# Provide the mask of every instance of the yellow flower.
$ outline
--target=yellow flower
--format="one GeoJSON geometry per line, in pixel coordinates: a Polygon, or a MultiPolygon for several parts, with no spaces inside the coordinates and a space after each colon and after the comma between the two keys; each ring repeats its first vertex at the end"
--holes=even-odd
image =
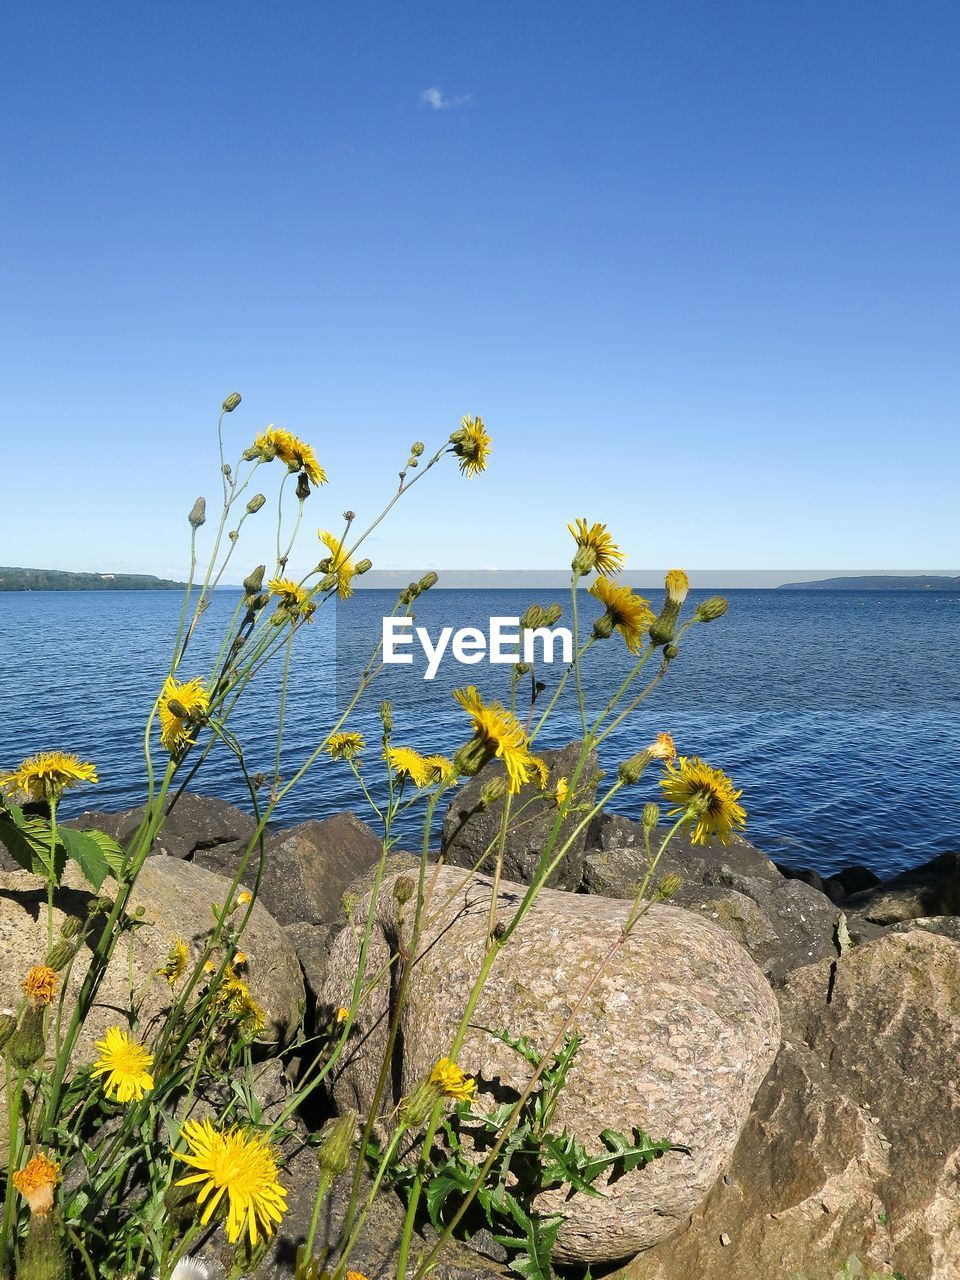
{"type": "Polygon", "coordinates": [[[659,780],[665,799],[675,806],[669,813],[673,818],[685,813],[692,828],[691,837],[694,844],[706,844],[715,836],[724,844],[728,843],[732,833],[746,825],[746,812],[738,802],[743,791],[736,790],[730,778],[720,770],[712,767],[698,757],[690,758],[680,756],[678,764],[668,763],[666,776],[659,780]]]}
{"type": "Polygon", "coordinates": [[[56,971],[48,965],[38,965],[30,968],[22,985],[25,993],[31,1005],[35,1008],[44,1005],[50,1005],[54,998],[59,980],[56,971]]]}
{"type": "Polygon", "coordinates": [[[310,591],[290,578],[276,578],[268,582],[268,589],[271,594],[279,598],[280,608],[286,608],[289,612],[302,614],[309,621],[316,611],[316,605],[310,598],[310,591]]]}
{"type": "MultiPolygon", "coordinates": [[[[266,1017],[262,1009],[251,993],[245,981],[231,968],[226,971],[216,998],[217,1004],[239,1022],[241,1031],[246,1035],[254,1036],[260,1033],[266,1026],[266,1017]]],[[[242,952],[234,957],[234,963],[246,963],[246,957],[242,952]]]]}
{"type": "Polygon", "coordinates": [[[81,762],[75,754],[54,751],[39,753],[23,761],[17,769],[0,775],[0,788],[12,794],[19,792],[25,793],[34,802],[44,799],[58,799],[64,791],[86,782],[97,783],[98,779],[95,766],[91,763],[81,762]]]}
{"type": "Polygon", "coordinates": [[[370,1280],[364,1273],[352,1270],[348,1270],[346,1273],[346,1280],[370,1280]]]}
{"type": "Polygon", "coordinates": [[[60,1175],[60,1165],[42,1153],[38,1153],[20,1170],[14,1173],[13,1178],[14,1185],[27,1202],[31,1213],[39,1217],[44,1217],[52,1210],[54,1191],[60,1175]]]}
{"type": "Polygon", "coordinates": [[[352,595],[351,581],[356,571],[353,561],[349,559],[343,542],[328,530],[318,530],[318,536],[331,553],[332,566],[330,571],[337,577],[337,590],[339,598],[345,600],[352,595]]]}
{"type": "MultiPolygon", "coordinates": [[[[612,582],[604,577],[599,577],[588,590],[603,606],[610,625],[621,633],[629,650],[634,653],[639,653],[643,646],[646,633],[655,618],[647,600],[635,594],[630,587],[612,582]]],[[[603,634],[609,634],[609,629],[603,634]]]]}
{"type": "Polygon", "coordinates": [[[335,1019],[338,1024],[339,1023],[345,1021],[349,1016],[349,1011],[345,1006],[340,1006],[336,1008],[335,1019]]]}
{"type": "Polygon", "coordinates": [[[680,569],[673,569],[667,572],[665,580],[665,587],[668,599],[674,605],[682,605],[689,591],[689,581],[687,573],[680,569]]]}
{"type": "Polygon", "coordinates": [[[465,1074],[457,1064],[448,1058],[442,1058],[437,1062],[431,1074],[429,1083],[437,1089],[446,1097],[458,1100],[469,1100],[476,1091],[476,1081],[465,1074]]]}
{"type": "Polygon", "coordinates": [[[349,760],[362,753],[365,747],[365,739],[361,732],[345,731],[331,735],[325,749],[331,758],[337,760],[349,760]]]}
{"type": "Polygon", "coordinates": [[[103,1084],[105,1094],[116,1099],[120,1103],[126,1103],[135,1098],[139,1102],[146,1093],[154,1088],[154,1080],[149,1070],[154,1060],[153,1055],[141,1044],[120,1028],[116,1026],[107,1030],[103,1039],[95,1044],[101,1055],[92,1070],[93,1076],[107,1076],[103,1084]]]}
{"type": "Polygon", "coordinates": [[[388,748],[385,754],[385,758],[393,770],[400,776],[409,778],[418,789],[428,786],[432,780],[433,771],[424,758],[413,748],[401,746],[388,748]]]}
{"type": "Polygon", "coordinates": [[[209,709],[209,699],[202,678],[198,677],[183,683],[177,681],[175,677],[169,675],[164,683],[159,702],[159,714],[161,730],[161,741],[165,749],[173,755],[178,753],[195,740],[191,735],[195,725],[205,717],[209,709]]]}
{"type": "Polygon", "coordinates": [[[430,771],[430,782],[445,782],[455,775],[455,766],[450,759],[442,755],[435,754],[425,758],[424,762],[430,771]]]}
{"type": "Polygon", "coordinates": [[[453,451],[460,459],[460,469],[462,473],[472,477],[484,471],[486,467],[487,456],[491,451],[491,439],[485,429],[482,419],[464,416],[461,421],[461,428],[452,434],[450,439],[453,444],[453,451]]]}
{"type": "Polygon", "coordinates": [[[594,569],[600,574],[605,576],[619,571],[626,557],[606,530],[606,525],[602,523],[595,523],[591,526],[587,525],[586,519],[580,518],[573,524],[569,524],[568,528],[577,543],[578,549],[573,562],[573,569],[580,574],[585,574],[594,569]]]}
{"type": "Polygon", "coordinates": [[[159,971],[159,975],[165,977],[172,988],[185,973],[189,960],[189,951],[186,943],[181,939],[176,940],[164,965],[159,971]]]}
{"type": "Polygon", "coordinates": [[[222,1132],[216,1130],[209,1119],[186,1121],[181,1128],[181,1136],[188,1148],[188,1154],[174,1153],[175,1157],[197,1171],[178,1180],[177,1186],[199,1185],[197,1205],[205,1206],[200,1225],[206,1225],[226,1196],[228,1209],[225,1229],[228,1241],[236,1245],[246,1231],[251,1246],[255,1247],[260,1237],[269,1237],[286,1212],[286,1190],[278,1180],[278,1171],[272,1148],[258,1134],[235,1128],[222,1132]]]}
{"type": "Polygon", "coordinates": [[[455,698],[468,713],[474,728],[474,738],[461,755],[477,772],[486,760],[496,757],[503,761],[508,777],[509,794],[517,794],[525,783],[529,781],[534,772],[540,772],[540,766],[530,752],[523,727],[513,714],[496,701],[485,704],[474,685],[454,692],[455,698]]]}
{"type": "Polygon", "coordinates": [[[555,799],[558,807],[562,806],[567,800],[569,793],[569,784],[566,777],[562,777],[558,779],[555,790],[555,799]]]}
{"type": "Polygon", "coordinates": [[[318,486],[327,482],[326,474],[320,465],[312,447],[287,430],[270,426],[256,436],[251,454],[270,457],[276,456],[293,471],[303,471],[314,485],[318,486]]]}
{"type": "Polygon", "coordinates": [[[246,906],[253,902],[253,895],[249,891],[243,890],[238,894],[237,901],[238,906],[246,906]]]}

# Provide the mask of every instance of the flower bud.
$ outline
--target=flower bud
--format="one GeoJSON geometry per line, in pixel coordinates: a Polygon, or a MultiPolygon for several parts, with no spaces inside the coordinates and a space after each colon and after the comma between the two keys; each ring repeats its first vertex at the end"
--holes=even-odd
{"type": "Polygon", "coordinates": [[[593,636],[596,640],[609,639],[612,634],[614,625],[614,621],[609,612],[606,612],[594,621],[592,632],[593,636]]]}
{"type": "Polygon", "coordinates": [[[356,1111],[349,1111],[329,1122],[322,1128],[317,1154],[317,1159],[320,1169],[334,1177],[346,1171],[350,1164],[352,1154],[357,1135],[359,1116],[356,1111]]]}
{"type": "Polygon", "coordinates": [[[484,784],[481,790],[481,802],[486,807],[496,803],[506,795],[508,784],[507,779],[503,777],[497,777],[484,784]]]}
{"type": "Polygon", "coordinates": [[[338,579],[335,573],[327,573],[320,581],[318,589],[323,592],[329,591],[338,586],[338,579]]]}
{"type": "Polygon", "coordinates": [[[665,580],[665,586],[667,597],[671,604],[678,606],[682,605],[689,591],[689,580],[687,574],[682,569],[673,569],[667,572],[665,580]]]}
{"type": "Polygon", "coordinates": [[[28,1233],[17,1268],[17,1280],[66,1280],[69,1274],[67,1258],[61,1238],[61,1229],[53,1213],[31,1216],[28,1233]]]}
{"type": "Polygon", "coordinates": [[[357,562],[354,571],[355,576],[360,576],[369,572],[372,567],[372,561],[367,558],[357,562]]]}
{"type": "Polygon", "coordinates": [[[43,1058],[45,1047],[44,1022],[44,1006],[28,1004],[23,1013],[19,1024],[9,1039],[6,1048],[6,1053],[11,1062],[18,1068],[25,1070],[31,1067],[43,1058]]]}
{"type": "Polygon", "coordinates": [[[221,469],[224,476],[228,479],[230,479],[232,475],[232,466],[228,463],[224,463],[221,469]]]}
{"type": "Polygon", "coordinates": [[[698,605],[694,615],[698,622],[707,623],[718,619],[726,613],[729,607],[726,599],[718,595],[709,598],[698,605]]]}
{"type": "Polygon", "coordinates": [[[423,442],[417,441],[411,446],[411,456],[418,457],[422,455],[425,447],[423,442]]]}
{"type": "Polygon", "coordinates": [[[83,922],[79,917],[71,916],[66,916],[63,920],[60,929],[60,936],[65,939],[75,938],[83,932],[85,927],[83,922]]]}
{"type": "Polygon", "coordinates": [[[197,529],[205,523],[206,517],[206,507],[205,498],[199,496],[193,506],[188,516],[188,520],[192,528],[197,529]]]}
{"type": "Polygon", "coordinates": [[[669,643],[664,646],[664,657],[669,661],[671,661],[677,657],[679,653],[679,647],[674,643],[669,643]]]}
{"type": "Polygon", "coordinates": [[[239,537],[239,530],[232,530],[228,533],[228,537],[231,542],[236,543],[239,537]]]}
{"type": "Polygon", "coordinates": [[[429,591],[438,581],[438,575],[435,571],[430,571],[422,577],[419,582],[420,591],[429,591]]]}
{"type": "Polygon", "coordinates": [[[518,676],[529,674],[532,669],[531,664],[524,662],[519,662],[514,665],[514,670],[518,676]]]}
{"type": "Polygon", "coordinates": [[[265,505],[266,499],[265,494],[259,493],[250,498],[245,508],[249,514],[253,514],[259,511],[265,505]]]}
{"type": "Polygon", "coordinates": [[[526,630],[532,630],[541,627],[544,623],[544,616],[542,608],[537,604],[531,604],[520,618],[520,628],[526,630]]]}
{"type": "Polygon", "coordinates": [[[632,785],[638,782],[652,758],[650,750],[644,749],[620,764],[618,768],[618,776],[621,782],[627,785],[632,785]]]}
{"type": "Polygon", "coordinates": [[[675,896],[683,886],[683,879],[678,873],[670,873],[659,881],[655,889],[654,896],[655,900],[660,901],[665,901],[675,896]]]}
{"type": "Polygon", "coordinates": [[[69,940],[61,939],[49,949],[45,961],[50,968],[57,972],[65,968],[75,956],[77,950],[69,940]]]}
{"type": "Polygon", "coordinates": [[[411,900],[416,890],[416,884],[411,876],[401,876],[394,882],[393,891],[393,895],[398,904],[403,905],[411,900]]]}
{"type": "Polygon", "coordinates": [[[237,408],[241,402],[241,397],[239,393],[233,392],[228,395],[222,404],[222,408],[225,413],[233,412],[237,408]]]}
{"type": "Polygon", "coordinates": [[[245,592],[249,595],[255,595],[261,590],[265,573],[265,565],[261,564],[244,579],[242,584],[245,592]]]}
{"type": "Polygon", "coordinates": [[[166,700],[167,708],[171,714],[181,720],[189,720],[190,716],[185,706],[176,698],[171,697],[166,700]]]}
{"type": "Polygon", "coordinates": [[[386,700],[381,703],[380,712],[380,717],[386,734],[392,733],[393,727],[393,721],[392,706],[390,702],[386,700]]]}
{"type": "Polygon", "coordinates": [[[660,818],[660,807],[654,802],[647,802],[644,806],[642,813],[641,821],[643,828],[649,831],[653,830],[658,826],[660,818]]]}
{"type": "Polygon", "coordinates": [[[304,502],[310,495],[310,485],[308,475],[304,472],[300,472],[297,482],[296,491],[296,496],[299,501],[304,502]]]}
{"type": "Polygon", "coordinates": [[[557,603],[553,603],[546,608],[543,612],[543,626],[551,627],[556,624],[562,616],[563,612],[563,608],[561,604],[557,603]]]}

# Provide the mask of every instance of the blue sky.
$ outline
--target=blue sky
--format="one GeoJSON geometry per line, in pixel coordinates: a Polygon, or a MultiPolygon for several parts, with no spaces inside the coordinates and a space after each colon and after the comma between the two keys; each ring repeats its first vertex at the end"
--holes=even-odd
{"type": "MultiPolygon", "coordinates": [[[[369,548],[377,566],[504,567],[561,565],[569,558],[568,519],[606,519],[636,566],[947,569],[957,566],[958,161],[960,16],[954,4],[826,3],[378,3],[21,3],[0,19],[3,199],[0,203],[0,564],[182,574],[187,513],[197,492],[216,493],[215,411],[231,389],[245,396],[227,431],[235,452],[271,420],[311,440],[333,482],[309,502],[310,531],[350,506],[363,518],[378,511],[412,440],[440,441],[465,413],[482,413],[496,444],[488,475],[468,483],[450,466],[420,485],[369,548]]],[[[268,540],[265,524],[244,555],[244,569],[268,540]]]]}

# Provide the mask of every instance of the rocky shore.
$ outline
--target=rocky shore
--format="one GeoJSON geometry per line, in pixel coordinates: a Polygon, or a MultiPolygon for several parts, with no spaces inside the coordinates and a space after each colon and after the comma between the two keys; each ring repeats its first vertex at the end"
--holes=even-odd
{"type": "MultiPolygon", "coordinates": [[[[657,873],[683,879],[671,902],[651,908],[578,1020],[585,1048],[565,1094],[563,1121],[589,1141],[603,1126],[659,1132],[690,1148],[624,1178],[603,1198],[572,1197],[556,1260],[637,1280],[830,1279],[851,1256],[877,1274],[916,1280],[956,1280],[960,1265],[960,854],[945,854],[886,883],[855,866],[830,879],[782,868],[744,840],[702,849],[676,838],[657,873]]],[[[305,1041],[327,1026],[356,968],[354,921],[363,916],[381,844],[371,829],[349,812],[269,834],[259,899],[248,934],[251,989],[268,1016],[259,1073],[265,1114],[278,1107],[310,1056],[305,1041]]],[[[475,1019],[545,1043],[568,1009],[566,1001],[619,927],[646,869],[641,827],[622,815],[603,815],[575,845],[503,957],[475,1019]]],[[[438,883],[445,906],[407,1005],[395,1086],[400,1093],[418,1078],[460,1013],[487,923],[490,883],[464,877],[501,823],[496,805],[480,809],[476,779],[458,791],[445,816],[438,883]]],[[[137,974],[154,972],[173,940],[209,926],[209,904],[222,898],[254,829],[250,816],[217,799],[186,794],[171,814],[137,888],[143,923],[131,943],[137,974]]],[[[12,1004],[37,926],[37,883],[0,852],[0,1006],[12,1004]]],[[[291,1208],[256,1275],[261,1280],[289,1277],[316,1191],[317,1162],[305,1146],[285,1168],[291,1208]]],[[[370,1067],[386,1008],[373,1003],[357,1032],[366,1050],[348,1056],[310,1125],[323,1121],[323,1110],[369,1103],[370,1067]]],[[[389,1275],[401,1219],[399,1201],[382,1194],[352,1264],[374,1280],[389,1275]]],[[[501,898],[507,907],[530,877],[549,818],[545,807],[508,838],[501,898]]],[[[409,910],[391,888],[414,860],[393,855],[379,901],[372,954],[383,960],[402,940],[409,910]]],[[[482,1235],[443,1254],[440,1276],[480,1277],[504,1273],[502,1251],[482,1235]]],[[[517,1064],[478,1033],[465,1044],[463,1060],[482,1083],[509,1086],[517,1064]]],[[[123,843],[137,826],[141,811],[84,814],[73,826],[105,830],[123,843]]],[[[95,1035],[111,1016],[109,981],[89,1030],[95,1035]]],[[[56,904],[66,914],[85,890],[67,883],[56,904]]],[[[323,1227],[330,1243],[337,1237],[337,1196],[323,1227]]]]}

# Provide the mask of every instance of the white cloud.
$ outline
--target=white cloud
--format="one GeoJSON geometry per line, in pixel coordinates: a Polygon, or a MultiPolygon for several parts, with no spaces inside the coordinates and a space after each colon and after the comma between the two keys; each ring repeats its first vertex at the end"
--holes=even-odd
{"type": "Polygon", "coordinates": [[[438,111],[463,106],[471,100],[469,94],[451,98],[446,97],[439,87],[430,87],[421,92],[420,103],[438,111]]]}

